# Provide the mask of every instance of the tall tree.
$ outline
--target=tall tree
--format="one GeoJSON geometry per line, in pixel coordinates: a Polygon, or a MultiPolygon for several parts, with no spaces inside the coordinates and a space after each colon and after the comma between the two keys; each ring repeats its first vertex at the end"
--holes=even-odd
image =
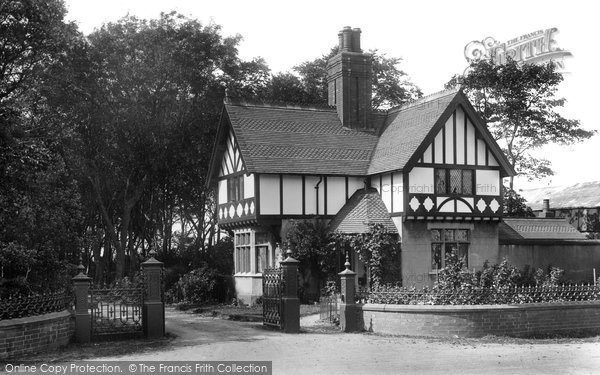
{"type": "MultiPolygon", "coordinates": [[[[64,136],[58,123],[60,119],[49,106],[45,91],[47,73],[59,64],[61,59],[80,37],[74,24],[63,21],[66,11],[62,0],[9,0],[0,2],[0,248],[0,258],[9,259],[1,254],[14,254],[16,250],[26,259],[30,259],[28,271],[35,267],[35,272],[27,272],[25,278],[29,287],[33,285],[42,286],[64,274],[66,269],[61,262],[73,259],[78,250],[79,242],[81,209],[77,186],[64,162],[62,148],[64,136]]],[[[5,278],[10,276],[9,267],[3,264],[5,278]]],[[[19,276],[19,267],[13,270],[12,276],[19,276]]]]}
{"type": "MultiPolygon", "coordinates": [[[[543,64],[521,64],[510,59],[506,64],[498,65],[489,60],[481,60],[471,65],[466,75],[453,77],[448,83],[448,88],[460,85],[486,123],[493,136],[499,143],[518,174],[526,176],[530,179],[542,178],[553,174],[550,162],[546,159],[534,156],[534,152],[544,145],[555,143],[568,145],[590,138],[596,132],[583,129],[579,121],[563,117],[558,110],[565,105],[566,99],[556,97],[559,85],[563,80],[562,74],[558,72],[555,64],[551,62],[543,64]]],[[[509,186],[512,191],[514,178],[510,177],[509,186]]]]}
{"type": "MultiPolygon", "coordinates": [[[[60,78],[61,96],[55,103],[71,127],[74,136],[69,148],[70,166],[79,174],[84,198],[94,200],[88,207],[93,208],[88,221],[97,224],[97,218],[101,217],[103,244],[104,256],[107,262],[114,258],[114,277],[118,279],[137,267],[137,262],[151,242],[158,242],[165,253],[173,247],[173,227],[178,222],[186,234],[192,229],[198,237],[195,246],[201,248],[212,231],[214,202],[211,194],[205,187],[206,172],[226,85],[241,96],[251,96],[263,89],[268,69],[262,60],[242,61],[236,56],[239,36],[223,38],[218,25],[204,26],[197,21],[170,12],[153,21],[129,17],[105,25],[87,37],[88,43],[71,54],[71,71],[60,78]]],[[[103,262],[95,257],[96,263],[101,266],[103,262]]]]}

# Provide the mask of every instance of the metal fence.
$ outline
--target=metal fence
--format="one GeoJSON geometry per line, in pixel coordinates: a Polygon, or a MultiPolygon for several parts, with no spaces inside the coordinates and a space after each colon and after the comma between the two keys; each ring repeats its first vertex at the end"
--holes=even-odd
{"type": "Polygon", "coordinates": [[[324,295],[320,297],[319,304],[319,310],[320,320],[335,323],[339,322],[338,300],[340,299],[340,294],[332,294],[330,295],[324,295]]]}
{"type": "Polygon", "coordinates": [[[73,305],[73,295],[65,290],[60,292],[30,295],[22,295],[0,300],[0,320],[5,320],[39,315],[71,309],[73,305]]]}
{"type": "Polygon", "coordinates": [[[383,286],[375,287],[362,297],[363,302],[385,304],[396,304],[413,305],[417,304],[434,305],[470,305],[493,304],[515,304],[561,302],[584,301],[591,301],[600,300],[600,286],[583,285],[534,286],[497,288],[475,287],[464,287],[448,290],[423,289],[419,290],[411,288],[392,286],[383,286]]]}
{"type": "Polygon", "coordinates": [[[281,315],[282,309],[282,295],[284,286],[283,273],[281,268],[271,268],[263,270],[262,280],[263,294],[262,302],[263,310],[263,324],[269,326],[280,328],[282,327],[282,319],[281,315]]]}
{"type": "Polygon", "coordinates": [[[132,336],[143,334],[142,315],[144,296],[144,288],[122,288],[114,287],[112,288],[94,288],[90,289],[90,302],[89,306],[92,322],[92,335],[96,338],[125,335],[132,336]]]}

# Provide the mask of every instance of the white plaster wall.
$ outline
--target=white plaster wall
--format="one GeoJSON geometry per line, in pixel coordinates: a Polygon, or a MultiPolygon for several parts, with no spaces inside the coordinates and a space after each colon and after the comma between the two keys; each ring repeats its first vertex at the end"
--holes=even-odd
{"type": "Polygon", "coordinates": [[[302,214],[302,177],[294,175],[283,175],[283,213],[292,215],[297,214],[302,214]]]}
{"type": "Polygon", "coordinates": [[[445,124],[445,140],[446,164],[454,164],[454,159],[453,155],[454,151],[453,142],[454,138],[453,129],[453,116],[450,116],[445,124]]]}
{"type": "Polygon", "coordinates": [[[456,109],[456,146],[457,150],[456,155],[456,164],[464,164],[465,160],[465,137],[464,132],[465,134],[464,118],[465,114],[461,108],[456,109]]]}
{"type": "Polygon", "coordinates": [[[221,204],[227,203],[227,180],[220,180],[218,183],[218,203],[221,204]]]}
{"type": "Polygon", "coordinates": [[[467,164],[472,165],[476,164],[475,163],[475,130],[474,126],[468,118],[467,121],[467,164]]]}
{"type": "Polygon", "coordinates": [[[432,194],[434,191],[434,168],[416,167],[410,171],[409,176],[409,193],[427,193],[432,194]]]}
{"type": "Polygon", "coordinates": [[[499,171],[495,170],[476,170],[476,195],[490,195],[495,196],[500,195],[500,178],[499,171]]]}
{"type": "Polygon", "coordinates": [[[388,211],[388,212],[392,212],[391,201],[392,190],[391,179],[391,173],[387,173],[382,176],[382,187],[381,196],[384,203],[388,211]]]}
{"type": "Polygon", "coordinates": [[[345,177],[327,177],[327,212],[329,215],[333,215],[337,213],[346,202],[345,195],[345,177]]]}
{"type": "Polygon", "coordinates": [[[255,192],[254,191],[254,185],[255,181],[254,178],[254,174],[250,174],[248,175],[244,175],[244,197],[245,199],[254,197],[255,192]]]}
{"type": "Polygon", "coordinates": [[[364,178],[360,177],[348,177],[348,198],[350,198],[354,193],[357,190],[364,188],[364,178]]]}
{"type": "Polygon", "coordinates": [[[404,196],[403,175],[401,172],[393,172],[393,184],[392,188],[393,202],[392,212],[403,212],[404,210],[403,203],[404,205],[404,196]]]}
{"type": "Polygon", "coordinates": [[[280,196],[279,175],[260,175],[259,182],[260,180],[260,214],[280,214],[280,196]]]}

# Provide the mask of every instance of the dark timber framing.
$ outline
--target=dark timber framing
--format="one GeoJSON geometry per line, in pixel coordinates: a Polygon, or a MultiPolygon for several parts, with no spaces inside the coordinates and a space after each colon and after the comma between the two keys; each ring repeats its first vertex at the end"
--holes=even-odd
{"type": "Polygon", "coordinates": [[[346,175],[345,180],[345,200],[347,201],[349,198],[349,189],[348,182],[348,178],[346,175]]]}
{"type": "Polygon", "coordinates": [[[327,210],[327,206],[328,202],[327,197],[328,193],[327,186],[327,176],[323,176],[323,213],[326,217],[328,213],[327,210]]]}
{"type": "Polygon", "coordinates": [[[468,139],[468,135],[467,137],[468,131],[468,123],[466,114],[463,108],[464,131],[464,161],[463,165],[468,165],[468,144],[467,146],[468,139]]]}
{"type": "Polygon", "coordinates": [[[305,177],[306,176],[302,175],[302,214],[305,215],[306,213],[306,182],[305,177]]]}
{"type": "Polygon", "coordinates": [[[282,174],[279,174],[279,185],[280,201],[279,205],[280,207],[280,214],[283,215],[284,211],[283,207],[284,199],[283,176],[282,174]]]}
{"type": "Polygon", "coordinates": [[[458,164],[457,159],[457,132],[456,115],[456,111],[454,111],[452,117],[453,137],[452,135],[453,145],[453,164],[458,164]]]}
{"type": "Polygon", "coordinates": [[[394,212],[394,182],[393,175],[394,177],[394,172],[390,172],[390,188],[389,186],[390,192],[390,211],[393,212],[394,212]]]}

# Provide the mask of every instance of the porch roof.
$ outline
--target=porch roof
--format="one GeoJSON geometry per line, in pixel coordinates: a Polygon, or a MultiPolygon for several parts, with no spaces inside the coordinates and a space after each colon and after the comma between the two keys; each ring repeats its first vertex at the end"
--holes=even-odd
{"type": "Polygon", "coordinates": [[[330,231],[348,234],[367,233],[369,229],[369,224],[381,224],[391,233],[398,233],[397,229],[392,220],[385,205],[376,189],[371,188],[357,190],[348,201],[340,210],[330,223],[330,231]]]}

